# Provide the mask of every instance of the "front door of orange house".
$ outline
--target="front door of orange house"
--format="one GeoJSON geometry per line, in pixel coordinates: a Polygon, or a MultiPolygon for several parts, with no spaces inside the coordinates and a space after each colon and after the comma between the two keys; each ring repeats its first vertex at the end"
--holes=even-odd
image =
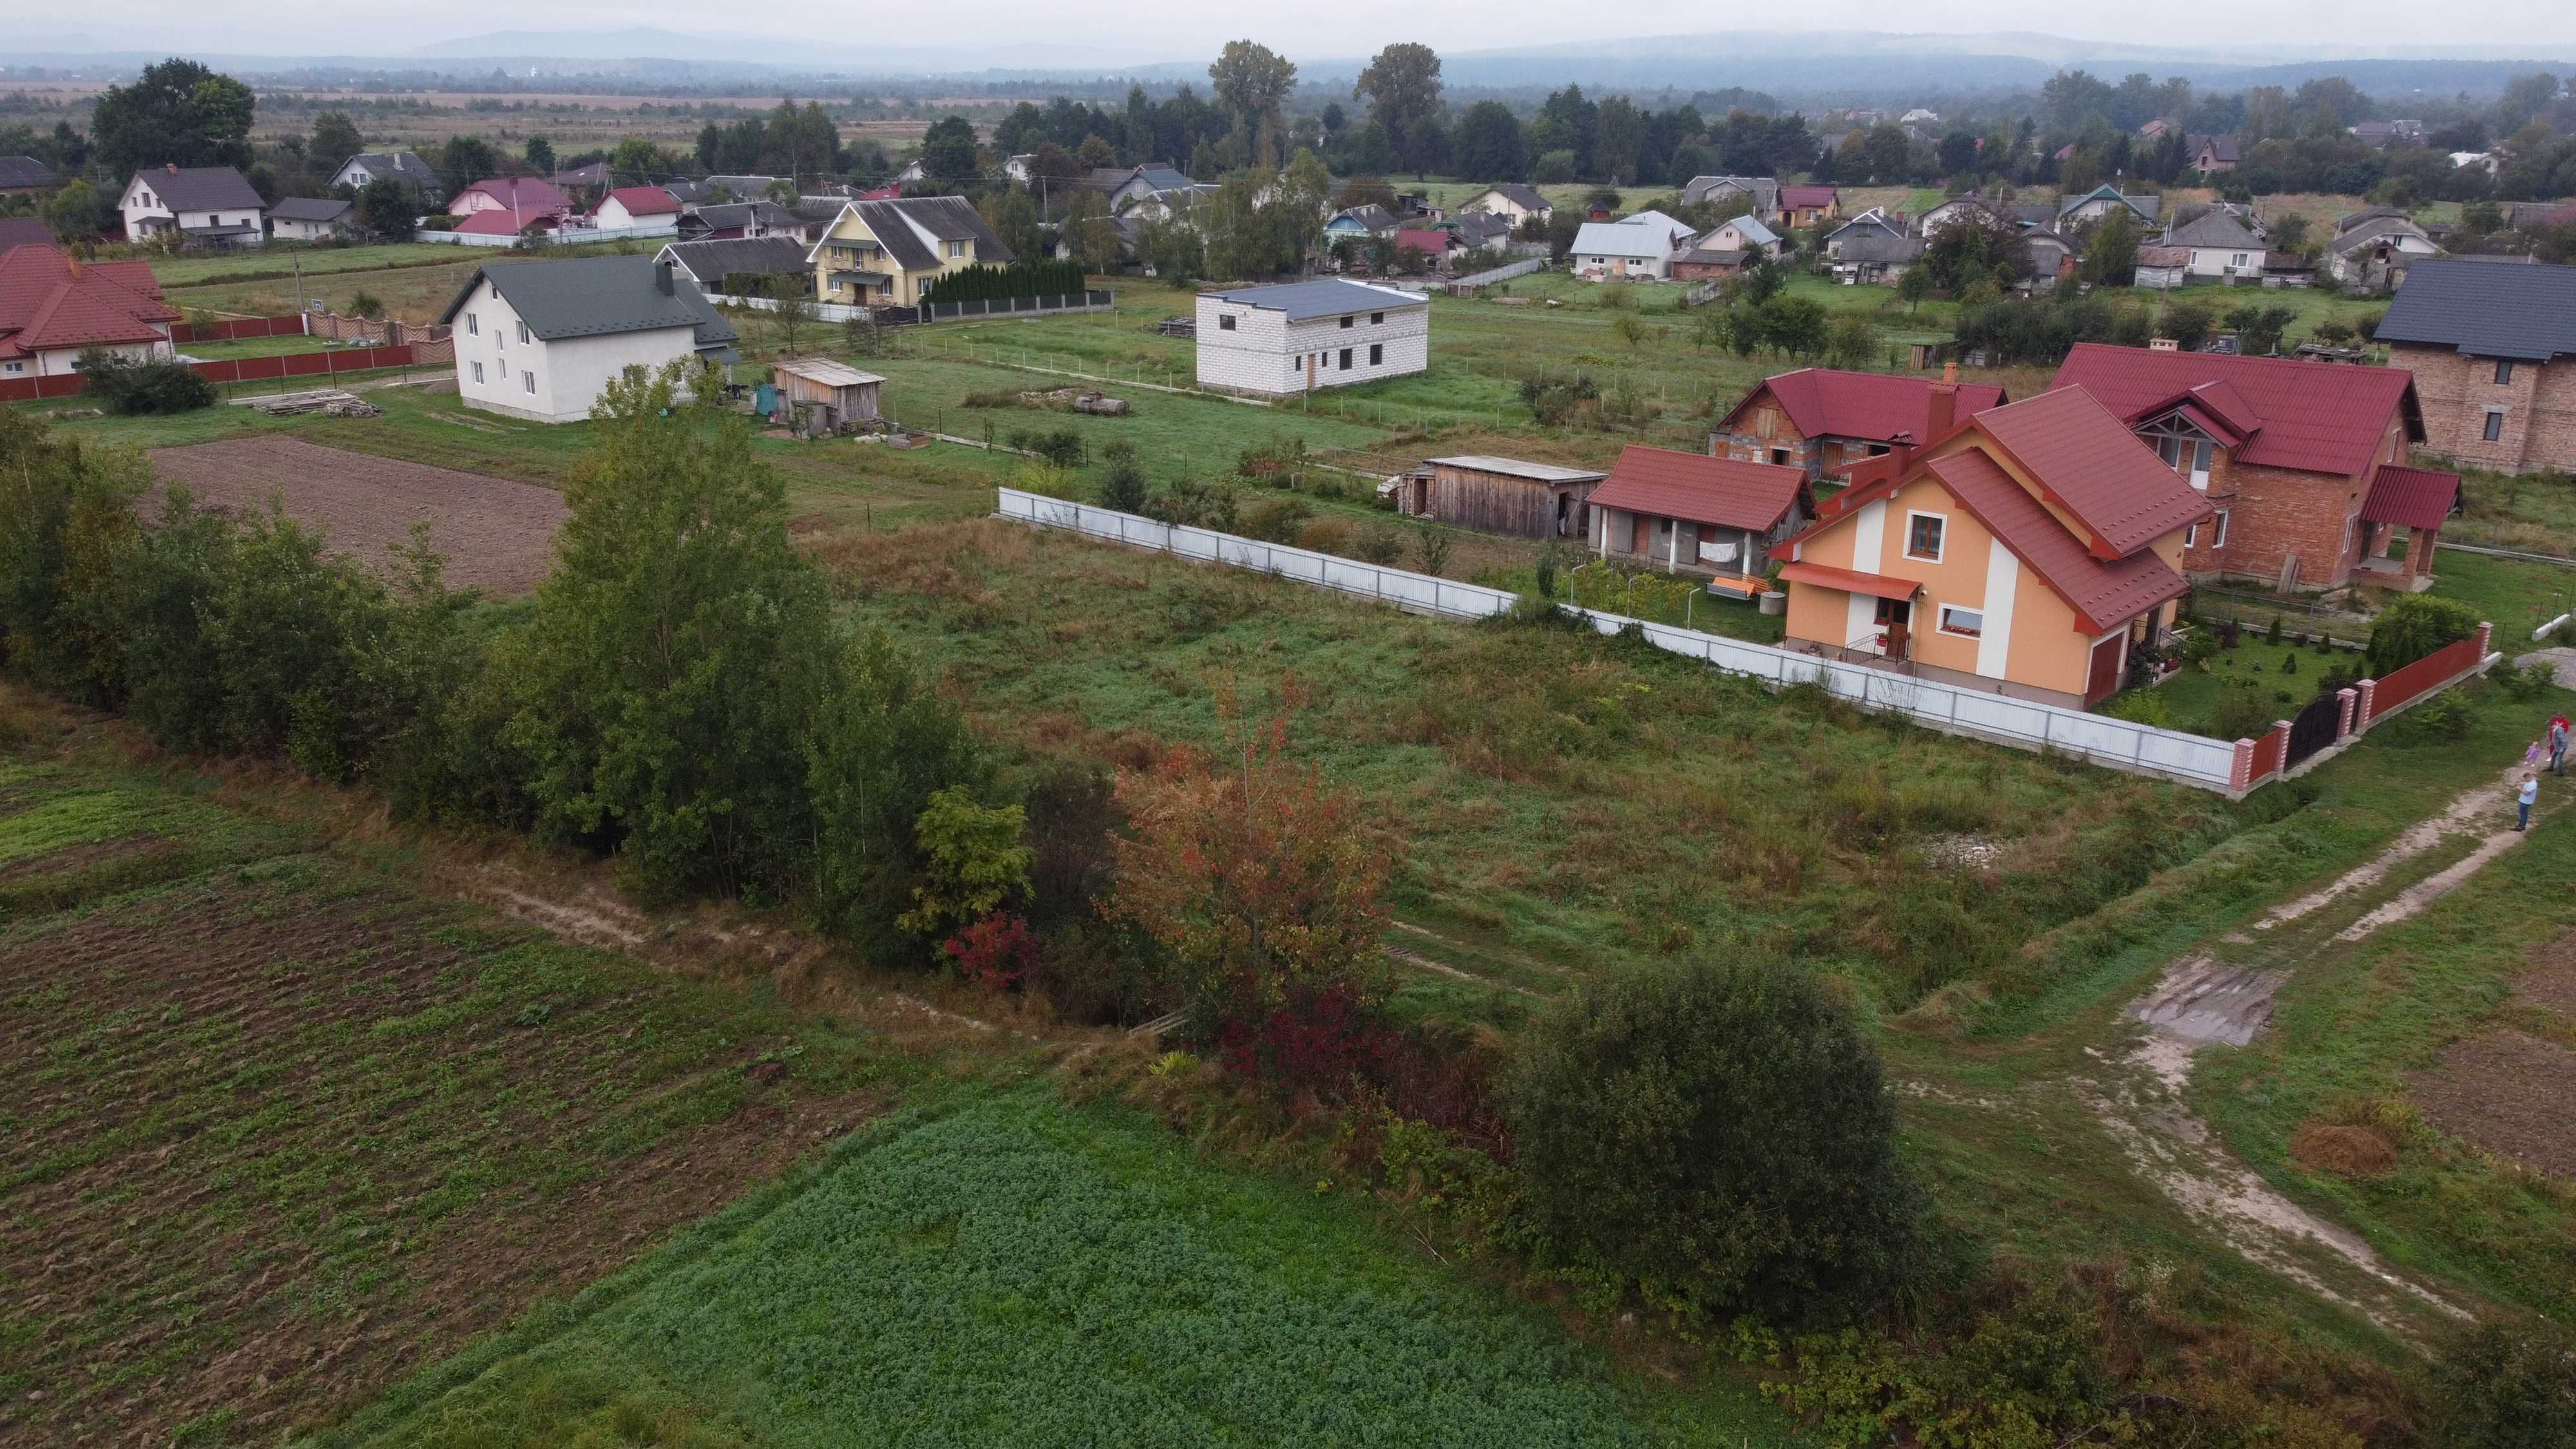
{"type": "Polygon", "coordinates": [[[1875,613],[1880,651],[1887,658],[1901,660],[1908,656],[1911,601],[1880,598],[1875,613]]]}
{"type": "Polygon", "coordinates": [[[2127,630],[2122,630],[2098,641],[2093,647],[2089,661],[2087,682],[2083,702],[2087,708],[2117,691],[2129,643],[2127,630]]]}

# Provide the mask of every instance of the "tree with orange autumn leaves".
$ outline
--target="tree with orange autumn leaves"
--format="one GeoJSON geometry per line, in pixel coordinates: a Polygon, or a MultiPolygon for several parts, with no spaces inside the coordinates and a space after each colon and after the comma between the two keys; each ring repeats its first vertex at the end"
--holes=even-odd
{"type": "Polygon", "coordinates": [[[1288,723],[1304,697],[1293,676],[1282,682],[1278,709],[1254,718],[1229,680],[1217,693],[1227,741],[1217,753],[1174,748],[1150,771],[1123,773],[1116,791],[1132,833],[1119,844],[1119,869],[1110,909],[1157,940],[1171,955],[1176,982],[1202,1025],[1255,1020],[1300,994],[1356,983],[1378,954],[1386,860],[1350,793],[1330,786],[1317,768],[1286,755],[1288,723]]]}

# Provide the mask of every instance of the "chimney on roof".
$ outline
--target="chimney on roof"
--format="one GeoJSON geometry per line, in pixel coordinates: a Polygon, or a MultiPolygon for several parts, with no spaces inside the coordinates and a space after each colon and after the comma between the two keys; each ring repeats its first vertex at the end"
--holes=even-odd
{"type": "Polygon", "coordinates": [[[165,171],[175,175],[178,169],[174,161],[165,161],[165,171]]]}
{"type": "Polygon", "coordinates": [[[656,287],[664,295],[675,295],[675,284],[673,266],[667,259],[656,262],[656,287]]]}
{"type": "Polygon", "coordinates": [[[1937,439],[1949,432],[1956,418],[1957,383],[1946,375],[1944,381],[1930,385],[1927,403],[1926,439],[1937,439]]]}
{"type": "Polygon", "coordinates": [[[1916,445],[1916,436],[1910,431],[1899,431],[1892,436],[1890,453],[1886,455],[1887,476],[1892,479],[1902,478],[1907,471],[1916,445]]]}

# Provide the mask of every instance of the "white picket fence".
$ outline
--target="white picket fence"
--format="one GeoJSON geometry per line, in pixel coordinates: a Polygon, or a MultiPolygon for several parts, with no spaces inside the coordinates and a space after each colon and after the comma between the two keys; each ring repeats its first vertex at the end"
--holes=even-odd
{"type": "MultiPolygon", "coordinates": [[[[1562,604],[1606,636],[1634,626],[1655,646],[1776,686],[1811,683],[1856,706],[1878,712],[1903,713],[1932,728],[2031,750],[2064,754],[2223,793],[2230,793],[2236,752],[2233,743],[1783,649],[1562,604]]],[[[999,490],[1000,517],[1250,570],[1445,617],[1472,619],[1507,613],[1519,600],[1513,593],[1193,527],[1169,525],[1148,518],[1004,487],[999,490]]]]}

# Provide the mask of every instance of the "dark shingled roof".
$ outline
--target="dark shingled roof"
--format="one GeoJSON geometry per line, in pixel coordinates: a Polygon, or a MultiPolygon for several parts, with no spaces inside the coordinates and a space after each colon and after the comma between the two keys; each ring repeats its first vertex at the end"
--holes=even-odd
{"type": "Polygon", "coordinates": [[[667,244],[657,255],[678,261],[689,274],[710,286],[720,286],[727,274],[798,275],[810,271],[805,246],[794,237],[772,236],[760,238],[705,239],[667,244]]]}
{"type": "Polygon", "coordinates": [[[1491,185],[1486,190],[1517,206],[1533,211],[1552,210],[1552,205],[1532,187],[1523,183],[1505,182],[1491,185]]]}
{"type": "MultiPolygon", "coordinates": [[[[349,158],[350,162],[362,163],[373,176],[386,177],[427,190],[436,190],[439,186],[438,174],[423,158],[408,150],[387,152],[363,152],[349,158]]],[[[350,164],[344,161],[343,171],[350,164]]]]}
{"type": "Polygon", "coordinates": [[[994,265],[1014,260],[1013,255],[984,222],[971,203],[957,196],[939,196],[854,202],[848,204],[897,264],[907,271],[937,269],[942,260],[921,237],[925,231],[933,241],[970,240],[975,243],[976,261],[994,265]]]}
{"type": "Polygon", "coordinates": [[[279,221],[320,223],[342,220],[351,210],[351,203],[333,198],[315,198],[287,197],[280,200],[270,211],[271,218],[279,221]]]}
{"type": "Polygon", "coordinates": [[[0,156],[0,188],[12,189],[44,187],[53,184],[55,173],[42,162],[24,155],[0,156]]]}
{"type": "Polygon", "coordinates": [[[173,211],[208,211],[241,208],[263,208],[265,203],[239,170],[228,166],[197,168],[148,168],[137,172],[134,179],[144,181],[163,205],[173,211]]]}
{"type": "Polygon", "coordinates": [[[667,292],[661,285],[661,269],[653,259],[638,254],[563,260],[489,263],[477,269],[440,317],[441,323],[452,323],[478,285],[487,281],[537,336],[546,341],[693,325],[697,349],[706,350],[735,341],[737,334],[696,289],[675,283],[667,292]]]}
{"type": "Polygon", "coordinates": [[[1222,301],[1282,312],[1292,321],[1429,304],[1427,297],[1340,279],[1318,280],[1238,289],[1209,294],[1222,301]]]}
{"type": "Polygon", "coordinates": [[[2375,342],[2450,346],[2474,356],[2540,361],[2576,352],[2576,267],[2557,265],[2493,266],[2450,260],[2425,260],[2413,265],[2374,334],[2375,342]]]}

